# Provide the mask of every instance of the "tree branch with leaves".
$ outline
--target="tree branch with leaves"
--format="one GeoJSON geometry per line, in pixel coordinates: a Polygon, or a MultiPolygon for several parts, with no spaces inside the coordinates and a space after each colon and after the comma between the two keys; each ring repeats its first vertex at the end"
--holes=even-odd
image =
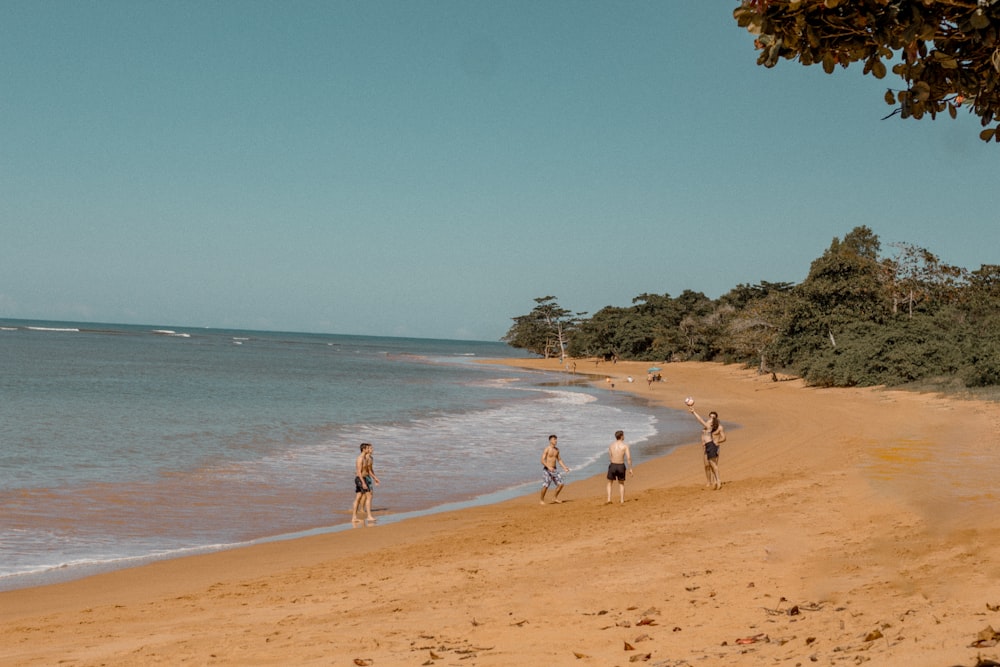
{"type": "Polygon", "coordinates": [[[885,101],[896,109],[887,116],[918,119],[946,112],[954,119],[962,106],[981,119],[981,140],[1000,142],[1000,132],[994,123],[1000,116],[1000,0],[742,0],[733,13],[738,24],[756,36],[754,46],[760,52],[756,63],[771,68],[781,59],[796,60],[805,65],[821,64],[827,74],[856,62],[863,62],[863,72],[882,80],[890,70],[906,84],[903,88],[886,90],[885,101]]]}

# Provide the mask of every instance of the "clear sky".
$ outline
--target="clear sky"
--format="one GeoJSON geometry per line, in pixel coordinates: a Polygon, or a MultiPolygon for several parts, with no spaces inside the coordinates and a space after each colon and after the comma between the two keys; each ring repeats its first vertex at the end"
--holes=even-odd
{"type": "Polygon", "coordinates": [[[964,112],[955,120],[880,120],[891,111],[881,97],[898,79],[863,77],[858,66],[833,74],[785,60],[772,70],[757,66],[751,37],[731,19],[736,0],[565,1],[197,2],[39,2],[0,0],[0,317],[495,340],[541,296],[554,295],[567,310],[594,312],[607,305],[628,306],[639,293],[678,294],[689,288],[715,298],[741,283],[800,281],[833,239],[864,223],[887,244],[903,241],[927,248],[949,263],[972,269],[1000,261],[997,180],[1000,145],[980,142],[978,119],[964,112]]]}

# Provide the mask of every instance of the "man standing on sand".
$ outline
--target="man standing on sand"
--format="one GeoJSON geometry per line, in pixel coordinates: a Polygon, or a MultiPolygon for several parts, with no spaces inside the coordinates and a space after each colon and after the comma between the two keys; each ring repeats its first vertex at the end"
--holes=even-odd
{"type": "Polygon", "coordinates": [[[560,493],[564,486],[562,479],[562,474],[557,470],[557,465],[562,466],[564,472],[569,472],[570,469],[565,465],[561,458],[559,450],[557,446],[557,435],[549,435],[548,444],[541,456],[541,462],[543,466],[543,484],[540,499],[540,504],[544,505],[546,493],[551,484],[556,484],[556,489],[553,498],[553,503],[561,503],[562,501],[558,499],[560,493]]]}
{"type": "Polygon", "coordinates": [[[356,494],[352,508],[352,523],[358,523],[362,521],[356,517],[359,507],[366,511],[366,520],[374,522],[375,518],[371,514],[371,500],[373,493],[373,485],[379,483],[373,472],[372,444],[362,443],[360,447],[360,452],[355,462],[355,480],[356,494]]]}
{"type": "Polygon", "coordinates": [[[373,445],[369,443],[365,443],[365,454],[363,470],[369,491],[365,498],[366,521],[367,520],[375,523],[376,519],[372,514],[372,505],[374,493],[374,487],[379,485],[380,481],[374,473],[373,445]]]}
{"type": "Polygon", "coordinates": [[[355,487],[356,493],[352,508],[352,523],[359,523],[360,521],[357,517],[357,512],[360,507],[364,508],[364,496],[371,492],[365,477],[364,470],[365,452],[367,443],[360,444],[360,452],[355,461],[355,487]]]}
{"type": "Polygon", "coordinates": [[[620,504],[624,503],[626,468],[627,462],[627,473],[634,476],[629,446],[624,440],[624,434],[622,430],[618,430],[615,434],[616,440],[609,447],[610,462],[607,475],[607,504],[612,503],[612,482],[617,480],[619,487],[620,504]]]}

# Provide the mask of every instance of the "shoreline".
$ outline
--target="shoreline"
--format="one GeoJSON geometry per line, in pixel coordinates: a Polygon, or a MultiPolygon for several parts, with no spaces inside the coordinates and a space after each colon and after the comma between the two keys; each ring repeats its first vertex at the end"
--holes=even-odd
{"type": "MultiPolygon", "coordinates": [[[[269,542],[277,542],[342,532],[354,528],[347,517],[339,523],[334,522],[308,527],[297,528],[284,532],[265,533],[230,542],[214,542],[168,550],[151,551],[147,554],[126,556],[90,561],[73,561],[62,565],[0,576],[0,592],[41,587],[142,566],[161,561],[246,548],[269,542]]],[[[471,488],[465,493],[452,493],[450,498],[436,500],[435,504],[412,507],[388,506],[373,508],[381,526],[425,515],[454,511],[485,504],[493,504],[537,492],[537,475],[502,486],[471,488]]],[[[598,398],[604,406],[633,407],[653,417],[656,407],[647,397],[620,395],[609,400],[602,396],[594,377],[583,375],[567,376],[546,370],[540,379],[534,369],[525,369],[524,377],[535,377],[531,383],[546,391],[564,392],[568,390],[598,398]]],[[[592,476],[601,472],[602,453],[597,449],[581,455],[574,453],[574,474],[566,481],[579,481],[580,475],[592,476]]],[[[677,445],[669,428],[643,440],[643,447],[651,446],[660,449],[677,445]]],[[[495,368],[516,365],[487,363],[495,368]]],[[[342,514],[334,510],[331,518],[342,514]]],[[[349,510],[341,513],[349,518],[349,510]]]]}
{"type": "MultiPolygon", "coordinates": [[[[997,659],[995,644],[976,638],[987,626],[1000,627],[1000,520],[996,516],[997,493],[968,478],[992,480],[1000,469],[995,450],[1000,417],[999,405],[887,390],[809,388],[796,380],[776,383],[741,367],[689,362],[664,365],[665,382],[615,387],[673,409],[688,394],[705,410],[716,409],[729,432],[721,457],[722,491],[705,491],[698,442],[699,425],[692,419],[691,444],[640,464],[626,485],[626,504],[605,506],[602,476],[567,482],[560,505],[538,506],[537,494],[371,527],[163,561],[65,583],[0,593],[0,664],[144,664],[192,661],[199,664],[452,664],[488,666],[526,663],[609,665],[638,661],[653,664],[787,664],[974,665],[977,656],[997,659]]],[[[598,367],[615,378],[644,378],[644,364],[621,362],[598,367]]],[[[559,371],[557,360],[503,359],[491,363],[559,371]]]]}

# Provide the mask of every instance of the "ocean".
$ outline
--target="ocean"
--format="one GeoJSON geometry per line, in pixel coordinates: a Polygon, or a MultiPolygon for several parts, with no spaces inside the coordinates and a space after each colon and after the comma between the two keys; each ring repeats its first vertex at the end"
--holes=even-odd
{"type": "Polygon", "coordinates": [[[614,430],[623,429],[638,463],[693,437],[683,412],[653,407],[636,397],[592,386],[580,375],[541,372],[477,363],[479,359],[524,357],[504,343],[0,319],[0,591],[49,583],[163,559],[277,539],[349,529],[355,460],[360,442],[373,443],[378,478],[373,507],[380,524],[432,512],[506,499],[540,490],[540,456],[550,433],[558,434],[563,460],[573,469],[566,483],[602,472],[614,430]]]}

